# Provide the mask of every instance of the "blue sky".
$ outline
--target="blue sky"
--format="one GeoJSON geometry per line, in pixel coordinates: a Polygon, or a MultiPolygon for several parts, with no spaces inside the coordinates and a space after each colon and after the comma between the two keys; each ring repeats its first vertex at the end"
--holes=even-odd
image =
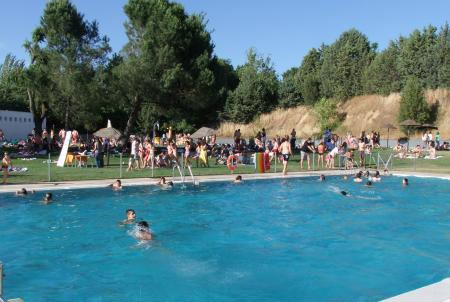
{"type": "MultiPolygon", "coordinates": [[[[429,24],[440,27],[450,19],[450,1],[440,0],[421,1],[415,0],[383,0],[371,1],[357,0],[313,1],[287,0],[283,1],[257,0],[182,0],[181,2],[189,13],[205,13],[208,20],[207,28],[211,31],[216,53],[221,58],[229,59],[234,66],[245,63],[247,50],[254,46],[260,54],[271,57],[276,70],[280,75],[289,68],[299,66],[304,55],[313,47],[318,47],[323,43],[329,44],[335,41],[344,30],[355,28],[366,34],[371,42],[377,42],[382,50],[391,40],[403,35],[407,35],[414,29],[421,29],[429,24]]],[[[26,39],[30,39],[32,31],[39,23],[46,1],[42,0],[0,0],[0,63],[8,52],[21,59],[29,59],[22,46],[26,39]]],[[[99,23],[101,33],[108,35],[113,51],[119,51],[126,42],[123,24],[126,19],[122,9],[127,0],[73,0],[79,11],[83,13],[88,20],[96,19],[99,23]]]]}

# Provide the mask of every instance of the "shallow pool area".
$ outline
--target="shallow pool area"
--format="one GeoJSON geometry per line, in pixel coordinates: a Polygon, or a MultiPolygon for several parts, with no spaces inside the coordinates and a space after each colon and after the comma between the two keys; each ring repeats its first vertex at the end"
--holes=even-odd
{"type": "Polygon", "coordinates": [[[376,301],[438,281],[450,276],[450,185],[449,180],[411,177],[409,187],[402,186],[400,177],[387,177],[369,187],[336,176],[319,183],[316,177],[245,181],[241,185],[228,182],[204,183],[197,187],[176,185],[173,190],[164,191],[154,186],[127,187],[122,192],[114,192],[108,188],[53,191],[55,203],[46,206],[41,203],[43,191],[20,198],[10,194],[0,194],[0,259],[5,265],[5,292],[9,298],[19,296],[26,301],[103,301],[107,302],[124,301],[376,301]],[[140,244],[128,233],[133,226],[118,226],[128,208],[136,210],[138,219],[148,220],[156,237],[150,244],[140,244]],[[349,196],[340,195],[341,190],[349,192],[349,196]]]}

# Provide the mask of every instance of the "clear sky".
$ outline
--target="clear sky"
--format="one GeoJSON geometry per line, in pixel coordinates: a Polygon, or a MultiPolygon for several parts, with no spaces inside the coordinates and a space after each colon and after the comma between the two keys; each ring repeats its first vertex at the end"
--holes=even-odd
{"type": "MultiPolygon", "coordinates": [[[[431,0],[427,1],[413,0],[328,0],[305,1],[295,0],[276,1],[270,0],[180,0],[189,13],[205,13],[208,21],[207,28],[211,31],[216,53],[221,58],[229,59],[234,66],[245,63],[247,50],[254,46],[260,54],[271,57],[276,70],[280,75],[289,68],[299,66],[304,55],[313,47],[318,47],[323,43],[329,44],[335,41],[344,30],[355,28],[366,34],[371,42],[377,42],[382,50],[392,39],[396,39],[401,35],[408,35],[415,29],[421,29],[430,24],[440,27],[450,19],[450,0],[431,0]]],[[[42,0],[0,0],[0,63],[7,53],[12,53],[20,59],[29,59],[23,48],[24,40],[30,39],[32,31],[39,23],[46,1],[42,0]]],[[[109,37],[113,51],[118,52],[126,42],[123,24],[126,19],[122,9],[127,0],[71,0],[89,21],[96,19],[99,23],[101,33],[109,37]]]]}

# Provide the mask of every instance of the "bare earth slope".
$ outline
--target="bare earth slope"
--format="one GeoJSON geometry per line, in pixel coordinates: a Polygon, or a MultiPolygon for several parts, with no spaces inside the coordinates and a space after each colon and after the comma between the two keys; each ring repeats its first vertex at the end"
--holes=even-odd
{"type": "MultiPolygon", "coordinates": [[[[342,135],[349,131],[356,134],[363,130],[373,131],[380,131],[383,136],[387,133],[387,129],[381,127],[388,122],[398,127],[397,117],[401,95],[398,93],[394,93],[386,97],[378,95],[370,95],[354,97],[341,105],[339,111],[344,112],[346,117],[342,124],[335,132],[342,135]]],[[[226,122],[221,124],[218,130],[219,136],[232,137],[235,129],[240,129],[244,136],[252,136],[256,134],[258,130],[264,127],[270,138],[276,134],[283,135],[289,134],[294,127],[301,137],[316,135],[319,131],[316,115],[310,106],[299,106],[298,107],[287,109],[278,109],[268,114],[264,114],[259,117],[253,122],[245,125],[226,122]]],[[[436,123],[443,138],[450,138],[450,90],[438,89],[436,90],[429,90],[425,92],[427,102],[431,104],[439,101],[439,114],[436,123]]],[[[403,135],[399,130],[391,130],[392,137],[397,137],[403,135]]]]}

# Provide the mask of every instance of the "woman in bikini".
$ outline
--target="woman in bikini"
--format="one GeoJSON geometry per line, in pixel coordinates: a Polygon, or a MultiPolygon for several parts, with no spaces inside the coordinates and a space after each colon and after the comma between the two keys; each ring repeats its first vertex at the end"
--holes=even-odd
{"type": "Polygon", "coordinates": [[[324,158],[325,146],[323,141],[321,141],[319,145],[317,147],[318,158],[317,163],[318,167],[320,167],[320,162],[323,170],[324,167],[324,158]]]}
{"type": "Polygon", "coordinates": [[[2,167],[1,165],[3,176],[3,184],[6,184],[7,179],[9,175],[9,167],[11,164],[11,160],[8,153],[6,151],[2,160],[2,167]]]}

